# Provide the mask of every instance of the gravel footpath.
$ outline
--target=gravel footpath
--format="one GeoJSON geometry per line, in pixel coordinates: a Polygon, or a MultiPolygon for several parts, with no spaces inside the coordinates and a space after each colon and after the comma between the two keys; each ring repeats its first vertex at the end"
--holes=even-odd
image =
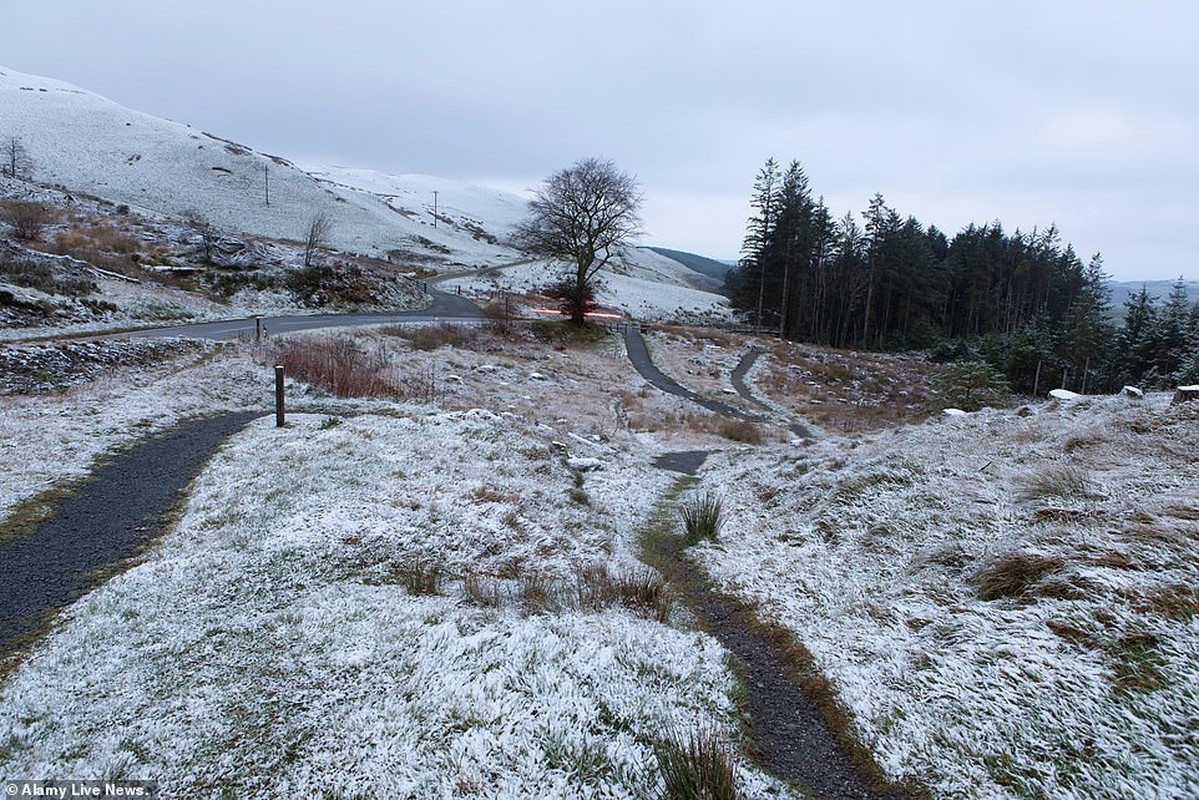
{"type": "Polygon", "coordinates": [[[28,535],[0,541],[0,560],[5,574],[0,584],[0,659],[10,655],[30,638],[44,630],[54,611],[74,601],[97,583],[108,569],[130,557],[163,533],[165,518],[175,508],[188,484],[200,471],[222,439],[243,427],[260,413],[244,412],[188,421],[131,448],[97,469],[79,491],[59,504],[53,517],[28,535]]]}

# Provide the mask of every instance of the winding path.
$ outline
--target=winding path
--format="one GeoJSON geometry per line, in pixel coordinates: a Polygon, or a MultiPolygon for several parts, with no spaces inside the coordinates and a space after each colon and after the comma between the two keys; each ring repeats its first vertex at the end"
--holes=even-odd
{"type": "Polygon", "coordinates": [[[135,554],[161,534],[165,520],[181,499],[184,490],[201,469],[221,441],[261,414],[242,412],[187,421],[120,454],[95,470],[91,478],[74,494],[57,505],[55,516],[27,535],[0,540],[0,564],[4,564],[4,579],[0,583],[0,660],[9,655],[31,637],[44,630],[54,611],[72,602],[101,581],[106,571],[135,554]]]}
{"type": "MultiPolygon", "coordinates": [[[[713,399],[707,398],[682,386],[661,371],[652,361],[643,338],[635,325],[626,325],[623,329],[627,355],[635,369],[652,385],[665,392],[691,401],[713,412],[733,419],[764,423],[772,422],[771,418],[762,414],[754,414],[713,399]]],[[[745,383],[744,378],[756,360],[764,351],[751,349],[741,360],[732,372],[732,383],[738,394],[771,414],[778,413],[754,396],[745,383]]],[[[787,427],[795,435],[804,439],[815,439],[812,429],[801,422],[788,422],[787,427]]]]}
{"type": "Polygon", "coordinates": [[[650,357],[644,340],[635,325],[625,325],[624,330],[624,337],[628,358],[639,374],[655,387],[665,392],[691,401],[718,414],[736,419],[761,422],[765,420],[759,415],[752,414],[719,401],[704,397],[682,386],[659,370],[650,357]]]}
{"type": "MultiPolygon", "coordinates": [[[[904,795],[876,788],[877,779],[868,779],[861,764],[870,762],[868,755],[859,754],[855,761],[830,727],[820,703],[802,687],[805,667],[790,645],[784,632],[763,627],[747,604],[714,589],[704,572],[685,557],[680,537],[654,538],[645,554],[647,562],[663,574],[704,628],[732,654],[734,666],[746,689],[744,704],[752,746],[751,754],[762,767],[780,778],[798,783],[821,798],[852,800],[898,798],[904,795]]],[[[662,373],[652,362],[640,333],[630,325],[625,330],[626,351],[636,370],[655,387],[731,418],[760,421],[764,418],[695,394],[662,373]]],[[[705,450],[662,454],[654,462],[658,468],[694,476],[707,457],[705,450]]],[[[763,350],[750,350],[733,370],[732,382],[740,395],[767,411],[774,411],[753,395],[743,380],[763,350]]],[[[810,430],[797,422],[790,427],[797,435],[810,437],[810,430]]]]}

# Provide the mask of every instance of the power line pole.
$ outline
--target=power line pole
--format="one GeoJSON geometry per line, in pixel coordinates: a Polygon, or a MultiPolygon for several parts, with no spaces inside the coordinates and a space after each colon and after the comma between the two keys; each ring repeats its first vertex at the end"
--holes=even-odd
{"type": "Polygon", "coordinates": [[[264,163],[264,180],[265,202],[267,207],[270,207],[269,184],[269,165],[264,163]]]}
{"type": "Polygon", "coordinates": [[[433,214],[434,222],[434,227],[437,228],[438,224],[438,191],[434,189],[433,193],[434,199],[434,210],[433,214]]]}

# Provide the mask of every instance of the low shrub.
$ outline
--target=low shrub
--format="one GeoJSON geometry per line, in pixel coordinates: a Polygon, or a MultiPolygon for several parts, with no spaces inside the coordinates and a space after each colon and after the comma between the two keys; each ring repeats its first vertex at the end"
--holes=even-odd
{"type": "Polygon", "coordinates": [[[14,236],[18,239],[28,241],[39,241],[45,228],[54,218],[49,209],[37,203],[21,201],[13,201],[4,205],[3,209],[5,218],[12,227],[14,236]]]}

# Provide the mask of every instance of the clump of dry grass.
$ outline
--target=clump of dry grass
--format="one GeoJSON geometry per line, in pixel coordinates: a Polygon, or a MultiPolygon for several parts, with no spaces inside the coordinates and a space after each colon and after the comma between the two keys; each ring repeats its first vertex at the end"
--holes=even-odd
{"type": "Polygon", "coordinates": [[[1048,577],[1062,570],[1065,564],[1063,558],[1026,551],[1014,551],[1000,555],[970,577],[970,581],[976,588],[980,599],[987,601],[1002,599],[1016,599],[1028,596],[1034,588],[1048,577]]]}
{"type": "Polygon", "coordinates": [[[760,427],[752,421],[746,420],[728,420],[721,425],[720,430],[721,435],[732,441],[748,444],[761,444],[763,439],[760,427]]]}
{"type": "Polygon", "coordinates": [[[572,577],[565,579],[538,573],[517,574],[514,591],[506,594],[500,580],[487,578],[471,570],[463,574],[463,598],[473,606],[498,608],[514,598],[525,614],[546,614],[572,611],[599,612],[612,607],[623,607],[642,617],[662,622],[669,621],[672,601],[665,578],[649,568],[614,571],[604,564],[578,567],[572,577]]]}
{"type": "Polygon", "coordinates": [[[472,346],[478,339],[478,331],[472,326],[457,325],[448,323],[442,323],[435,325],[396,325],[384,327],[381,333],[406,340],[413,349],[423,351],[432,351],[442,347],[465,348],[472,346]]]}
{"type": "Polygon", "coordinates": [[[599,611],[614,606],[622,606],[646,618],[664,622],[668,621],[671,605],[666,582],[660,574],[647,568],[613,573],[605,564],[593,567],[581,569],[577,575],[578,602],[581,609],[599,611]]]}
{"type": "Polygon", "coordinates": [[[1023,477],[1017,484],[1017,498],[1026,501],[1057,499],[1067,500],[1088,498],[1092,493],[1091,481],[1085,470],[1070,465],[1051,465],[1023,477]]]}
{"type": "Polygon", "coordinates": [[[440,593],[442,578],[442,570],[440,565],[426,558],[418,557],[409,561],[394,571],[401,585],[412,595],[436,595],[440,593]]]}

